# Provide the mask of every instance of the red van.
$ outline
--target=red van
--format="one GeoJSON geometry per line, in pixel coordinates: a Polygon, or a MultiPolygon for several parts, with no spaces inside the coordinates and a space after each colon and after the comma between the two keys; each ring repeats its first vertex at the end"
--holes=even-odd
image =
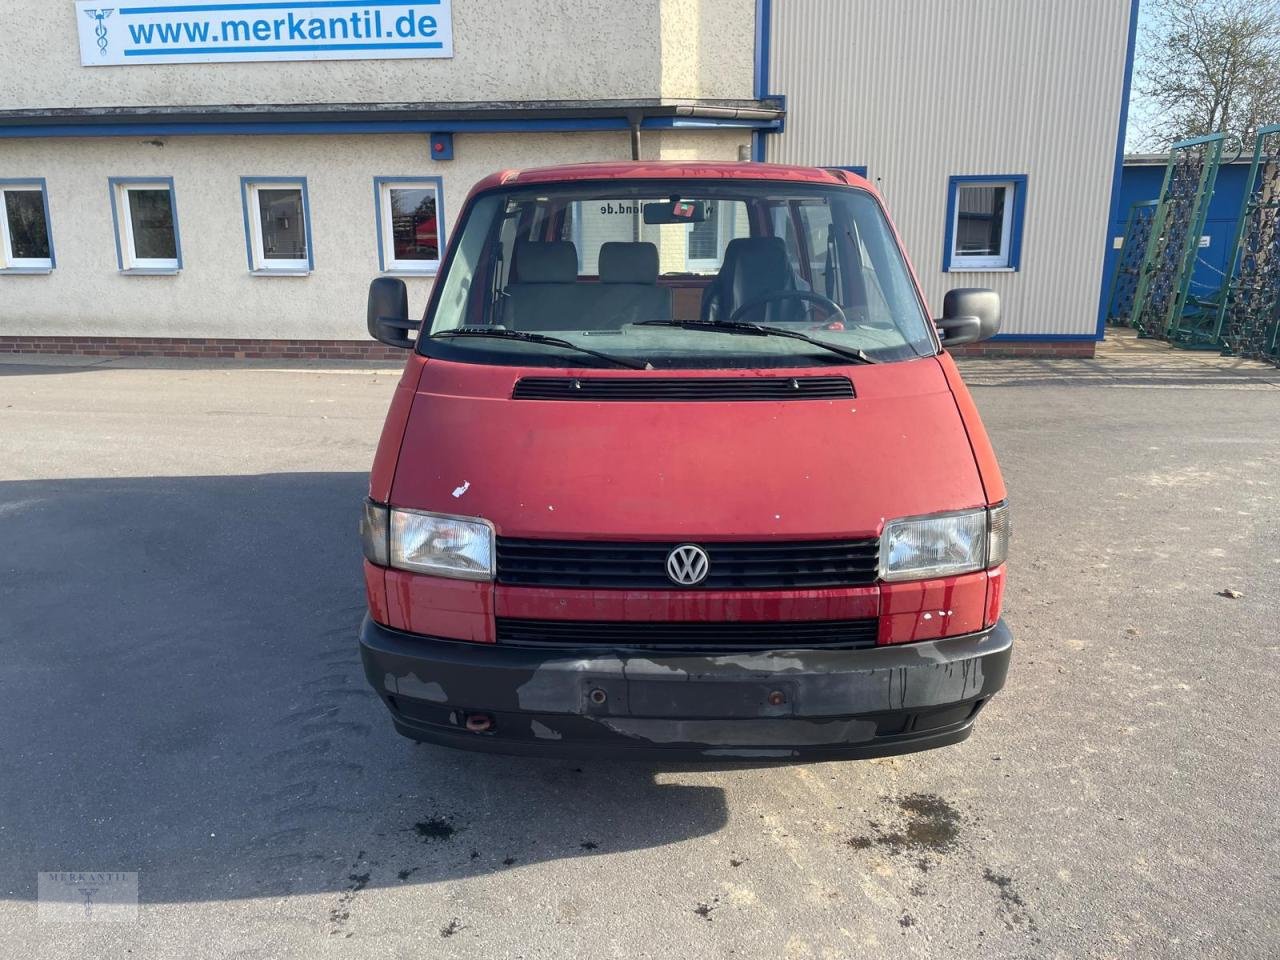
{"type": "Polygon", "coordinates": [[[987,290],[952,290],[934,321],[875,189],[853,173],[763,164],[631,162],[506,171],[481,181],[467,200],[423,320],[409,320],[404,282],[384,276],[371,284],[368,325],[375,339],[411,351],[377,449],[361,526],[368,607],[359,642],[367,677],[406,737],[477,750],[564,755],[780,759],[862,758],[915,751],[960,742],[1006,678],[1013,640],[1000,615],[1010,523],[1004,482],[974,404],[945,348],[990,337],[999,327],[999,298],[987,290]]]}

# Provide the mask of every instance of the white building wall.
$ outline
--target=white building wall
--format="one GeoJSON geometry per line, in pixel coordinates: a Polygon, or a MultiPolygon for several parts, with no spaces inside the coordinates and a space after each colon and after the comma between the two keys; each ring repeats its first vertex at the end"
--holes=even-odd
{"type": "Polygon", "coordinates": [[[1125,66],[1131,0],[822,0],[780,0],[772,5],[770,92],[787,96],[786,132],[768,138],[768,160],[819,165],[864,165],[883,193],[935,312],[947,288],[985,285],[1002,293],[1006,333],[1087,335],[1095,332],[1125,66]],[[942,273],[949,175],[1026,174],[1028,180],[1020,272],[942,273]]]}
{"type": "MultiPolygon", "coordinates": [[[[575,133],[464,135],[455,139],[457,160],[433,163],[424,136],[173,137],[164,140],[111,138],[0,140],[0,178],[46,178],[57,268],[45,276],[0,276],[0,335],[364,340],[367,285],[378,273],[374,177],[443,177],[445,237],[450,238],[471,185],[497,169],[630,157],[626,132],[575,133]],[[247,260],[240,177],[307,177],[315,266],[309,277],[251,276],[247,260]],[[124,275],[117,266],[108,177],[173,177],[184,266],[175,276],[124,275]]],[[[749,140],[744,130],[646,133],[642,142],[646,159],[692,152],[707,159],[734,159],[749,140]]],[[[424,310],[432,280],[408,278],[413,315],[424,310]]]]}
{"type": "Polygon", "coordinates": [[[661,0],[661,96],[669,98],[748,98],[753,97],[756,0],[661,0]]]}
{"type": "MultiPolygon", "coordinates": [[[[85,68],[80,63],[74,0],[0,0],[0,109],[176,105],[507,101],[650,98],[751,98],[753,81],[754,0],[458,0],[453,5],[454,58],[450,59],[194,64],[85,68]]],[[[252,11],[234,13],[252,19],[252,11]]]]}

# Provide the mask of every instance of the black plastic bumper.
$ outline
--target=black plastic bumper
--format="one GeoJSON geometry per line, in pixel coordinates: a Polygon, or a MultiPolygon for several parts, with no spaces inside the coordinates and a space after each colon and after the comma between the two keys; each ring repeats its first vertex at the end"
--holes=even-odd
{"type": "Polygon", "coordinates": [[[820,650],[698,654],[612,649],[543,650],[442,640],[388,629],[365,618],[359,639],[366,676],[390,709],[397,730],[407,737],[465,749],[538,755],[771,760],[868,758],[912,752],[956,743],[968,737],[978,711],[1005,683],[1013,640],[1003,620],[990,630],[959,637],[865,650],[820,650]]]}

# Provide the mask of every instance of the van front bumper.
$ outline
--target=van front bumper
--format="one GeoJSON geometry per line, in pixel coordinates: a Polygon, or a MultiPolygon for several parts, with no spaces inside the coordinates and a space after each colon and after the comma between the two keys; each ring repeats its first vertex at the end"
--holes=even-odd
{"type": "Polygon", "coordinates": [[[412,739],[472,750],[554,756],[602,756],[687,759],[811,760],[868,758],[913,752],[966,740],[980,709],[1004,684],[1012,652],[1012,636],[1002,621],[982,632],[939,640],[861,650],[755,651],[718,654],[607,649],[552,650],[450,641],[392,630],[365,618],[359,642],[367,678],[390,710],[397,731],[412,739]]]}

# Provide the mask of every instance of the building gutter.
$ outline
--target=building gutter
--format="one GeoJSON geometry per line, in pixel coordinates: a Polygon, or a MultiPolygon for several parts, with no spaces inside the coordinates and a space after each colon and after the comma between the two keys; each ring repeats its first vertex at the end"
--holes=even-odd
{"type": "Polygon", "coordinates": [[[589,130],[630,130],[634,152],[639,130],[726,127],[765,130],[779,129],[786,115],[780,100],[701,100],[633,99],[613,100],[380,103],[100,107],[0,110],[0,138],[39,137],[338,134],[353,133],[567,132],[589,130]]]}

